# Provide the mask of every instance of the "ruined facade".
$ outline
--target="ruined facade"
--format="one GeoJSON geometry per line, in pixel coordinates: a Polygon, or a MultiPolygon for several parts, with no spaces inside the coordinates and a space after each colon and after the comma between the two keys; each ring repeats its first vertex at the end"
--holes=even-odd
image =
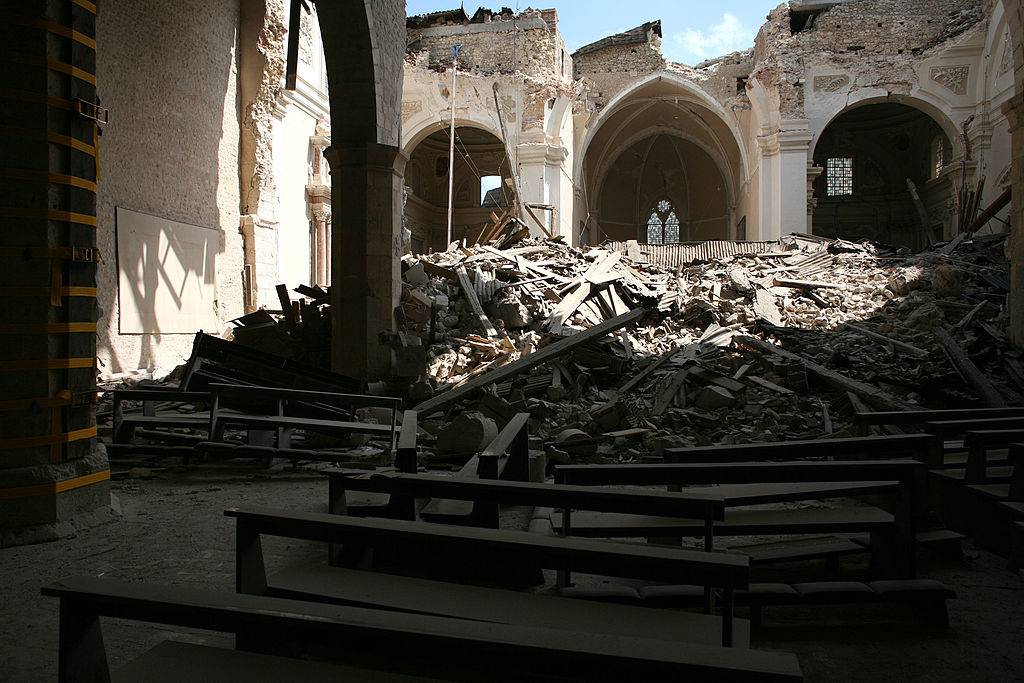
{"type": "MultiPolygon", "coordinates": [[[[409,154],[423,138],[445,127],[449,110],[450,45],[465,44],[455,103],[458,124],[483,130],[500,139],[519,178],[523,203],[550,206],[554,231],[579,244],[606,240],[677,241],[712,239],[768,240],[797,231],[856,239],[867,237],[912,248],[955,235],[961,193],[981,187],[977,205],[986,207],[1010,182],[1010,129],[1001,107],[1014,96],[1012,41],[1002,4],[975,0],[906,3],[889,0],[859,0],[846,2],[784,3],[770,13],[752,48],[691,67],[666,60],[660,49],[662,26],[656,20],[583,47],[562,62],[555,12],[530,10],[519,15],[449,12],[410,19],[403,102],[403,144],[409,154]]],[[[446,246],[422,231],[421,238],[437,249],[446,246]]],[[[527,215],[531,230],[543,230],[527,215]]],[[[472,228],[455,235],[473,238],[472,228]]],[[[987,229],[1004,229],[996,220],[987,229]]]]}

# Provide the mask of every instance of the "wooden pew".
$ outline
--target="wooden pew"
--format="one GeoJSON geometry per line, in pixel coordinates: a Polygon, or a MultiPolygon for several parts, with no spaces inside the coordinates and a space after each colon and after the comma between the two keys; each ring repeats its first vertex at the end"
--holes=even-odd
{"type": "Polygon", "coordinates": [[[784,460],[788,461],[810,458],[838,460],[885,459],[909,457],[926,463],[931,455],[933,439],[926,435],[908,434],[882,436],[808,440],[730,445],[721,445],[664,449],[664,461],[668,463],[693,463],[758,462],[772,460],[784,460]]]}
{"type": "MultiPolygon", "coordinates": [[[[922,462],[906,459],[895,460],[697,463],[675,464],[571,465],[556,467],[555,482],[582,485],[666,485],[689,486],[718,484],[738,486],[733,502],[750,506],[755,502],[743,502],[745,493],[758,503],[849,494],[860,485],[863,492],[885,491],[893,495],[893,514],[870,507],[845,510],[749,511],[727,512],[725,523],[715,525],[716,534],[795,534],[866,530],[873,534],[873,571],[887,578],[912,578],[915,574],[913,515],[915,499],[921,490],[926,469],[922,462]],[[830,489],[825,483],[847,482],[851,489],[830,489]],[[758,489],[754,484],[783,484],[775,491],[758,489]],[[808,487],[796,487],[807,482],[808,487]]],[[[576,518],[573,534],[589,533],[581,528],[581,518],[595,536],[654,536],[693,535],[696,524],[667,518],[645,518],[639,515],[616,518],[601,514],[576,518]]],[[[721,494],[729,502],[728,488],[720,485],[716,490],[727,488],[721,494]]]]}
{"type": "Polygon", "coordinates": [[[1024,416],[1024,407],[1000,408],[921,410],[867,412],[857,411],[854,416],[854,427],[856,432],[861,435],[866,436],[871,426],[893,426],[902,428],[909,427],[918,428],[931,421],[968,420],[1024,416]]]}
{"type": "Polygon", "coordinates": [[[175,403],[210,404],[212,394],[205,392],[148,389],[146,390],[113,390],[112,395],[112,441],[116,444],[127,444],[132,442],[138,427],[185,427],[195,429],[208,430],[210,422],[208,413],[183,414],[176,411],[157,413],[156,404],[166,402],[175,403]],[[126,401],[142,401],[142,414],[126,414],[122,404],[126,401]]]}
{"type": "MultiPolygon", "coordinates": [[[[964,444],[968,451],[964,480],[966,484],[983,484],[989,481],[989,468],[993,465],[1004,465],[1008,467],[1012,467],[1009,460],[998,460],[994,462],[988,459],[988,452],[993,449],[1006,449],[1012,444],[1024,438],[1024,428],[1016,429],[980,429],[967,431],[964,437],[964,444]]],[[[1005,474],[1008,480],[1010,474],[1007,470],[1005,474]]]]}
{"type": "Polygon", "coordinates": [[[69,578],[44,587],[41,593],[60,599],[59,681],[66,682],[112,680],[99,618],[106,617],[237,634],[240,641],[301,642],[345,663],[330,664],[192,644],[164,643],[128,663],[112,678],[131,681],[229,680],[378,681],[396,683],[431,680],[519,682],[543,671],[549,680],[588,680],[619,681],[636,676],[653,681],[664,677],[746,681],[801,681],[799,666],[793,655],[718,648],[661,640],[494,623],[248,595],[121,582],[92,578],[69,578]]]}
{"type": "Polygon", "coordinates": [[[746,588],[749,581],[749,560],[742,556],[649,546],[640,546],[573,538],[552,538],[526,532],[451,526],[401,520],[355,518],[330,514],[300,513],[263,508],[229,508],[224,515],[236,518],[236,588],[239,592],[261,594],[267,590],[267,576],[260,544],[261,534],[322,542],[348,544],[371,549],[400,549],[403,556],[416,558],[419,566],[426,568],[437,562],[457,562],[518,565],[647,580],[676,582],[682,580],[722,590],[722,644],[729,647],[733,641],[733,595],[735,590],[746,588]]]}
{"type": "Polygon", "coordinates": [[[392,451],[397,445],[397,414],[402,402],[397,398],[271,387],[211,383],[209,387],[212,397],[210,416],[211,441],[222,441],[225,428],[228,424],[242,425],[250,429],[275,431],[277,448],[289,448],[292,431],[296,428],[333,433],[350,434],[354,433],[390,437],[392,451]],[[306,409],[320,407],[337,409],[343,406],[348,412],[348,416],[338,415],[338,419],[326,419],[298,416],[291,409],[292,404],[301,404],[306,409]],[[355,408],[379,407],[390,411],[390,424],[379,424],[356,421],[353,415],[355,408]],[[223,410],[223,405],[231,405],[246,412],[230,412],[223,410]],[[251,412],[255,406],[274,406],[259,413],[251,412]]]}

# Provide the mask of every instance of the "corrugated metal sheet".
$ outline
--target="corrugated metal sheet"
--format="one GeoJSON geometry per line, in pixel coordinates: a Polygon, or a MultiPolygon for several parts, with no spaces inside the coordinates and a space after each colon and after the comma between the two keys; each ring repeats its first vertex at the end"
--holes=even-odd
{"type": "MultiPolygon", "coordinates": [[[[639,244],[640,252],[647,261],[656,265],[669,268],[685,266],[696,261],[703,261],[729,257],[741,254],[755,254],[782,250],[779,241],[765,242],[716,241],[706,241],[665,245],[639,244]]],[[[609,242],[602,246],[627,254],[627,242],[609,242]]]]}

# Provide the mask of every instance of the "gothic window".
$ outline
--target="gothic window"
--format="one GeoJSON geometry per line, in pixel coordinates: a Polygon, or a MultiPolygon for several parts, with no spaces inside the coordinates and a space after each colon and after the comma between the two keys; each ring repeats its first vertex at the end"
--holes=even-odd
{"type": "Polygon", "coordinates": [[[830,197],[849,196],[853,194],[853,158],[828,158],[826,164],[827,195],[830,197]]]}
{"type": "Polygon", "coordinates": [[[674,244],[680,242],[680,222],[670,202],[666,199],[661,199],[653,208],[647,222],[647,244],[674,244]]]}

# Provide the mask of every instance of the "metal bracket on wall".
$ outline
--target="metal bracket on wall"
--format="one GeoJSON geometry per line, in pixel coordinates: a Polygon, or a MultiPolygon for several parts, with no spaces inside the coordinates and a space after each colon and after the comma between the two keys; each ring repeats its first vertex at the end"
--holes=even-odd
{"type": "Polygon", "coordinates": [[[84,117],[104,125],[109,124],[109,110],[96,104],[87,102],[81,99],[74,99],[75,112],[84,117]]]}

